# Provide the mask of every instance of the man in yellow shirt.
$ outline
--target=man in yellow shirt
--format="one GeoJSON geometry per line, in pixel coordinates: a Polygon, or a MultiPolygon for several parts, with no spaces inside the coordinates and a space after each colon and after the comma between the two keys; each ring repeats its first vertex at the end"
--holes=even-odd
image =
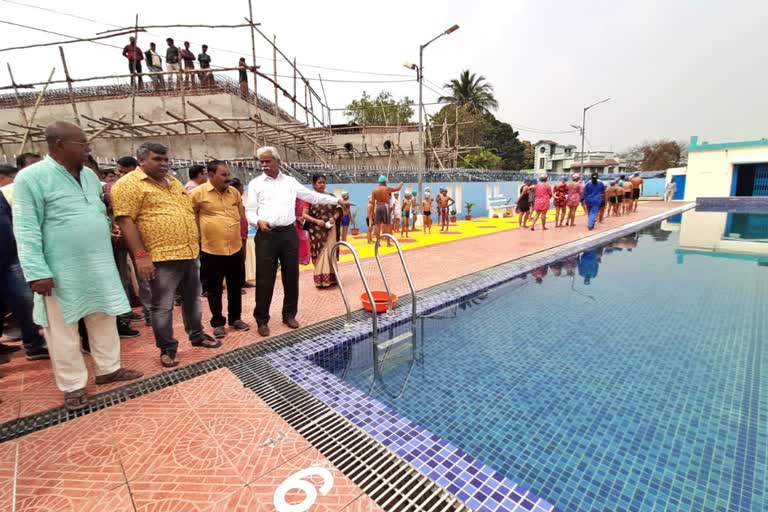
{"type": "Polygon", "coordinates": [[[159,143],[144,143],[137,152],[139,168],[119,180],[112,188],[112,201],[114,216],[129,249],[135,258],[138,277],[150,282],[152,298],[151,318],[157,346],[161,352],[161,364],[167,368],[178,365],[176,358],[178,342],[173,335],[173,311],[174,293],[178,286],[181,290],[182,312],[186,331],[193,347],[217,348],[222,344],[203,331],[200,296],[201,288],[199,269],[199,236],[192,204],[181,183],[175,178],[168,175],[168,148],[159,143]]]}
{"type": "Polygon", "coordinates": [[[239,331],[249,331],[249,326],[241,320],[242,297],[241,292],[244,279],[244,270],[240,253],[242,245],[240,234],[241,219],[245,217],[240,193],[230,185],[232,180],[230,170],[227,164],[218,160],[212,160],[206,166],[208,181],[194,189],[189,195],[195,212],[200,231],[202,250],[200,258],[202,274],[206,276],[208,293],[207,298],[212,315],[211,325],[214,329],[214,338],[221,338],[226,335],[225,324],[239,331]],[[222,317],[222,280],[226,280],[228,307],[228,318],[222,317]]]}

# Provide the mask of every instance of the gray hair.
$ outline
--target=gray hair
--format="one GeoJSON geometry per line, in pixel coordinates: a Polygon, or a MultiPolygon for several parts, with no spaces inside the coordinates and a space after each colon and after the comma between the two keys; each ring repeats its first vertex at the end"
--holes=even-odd
{"type": "Polygon", "coordinates": [[[160,155],[167,155],[168,151],[168,147],[162,144],[154,142],[145,142],[138,148],[137,153],[137,158],[146,160],[149,156],[150,152],[160,155]]]}
{"type": "Polygon", "coordinates": [[[278,151],[275,147],[271,146],[263,146],[258,149],[256,155],[260,159],[262,155],[266,153],[270,153],[273,159],[280,161],[281,159],[280,155],[278,151]]]}

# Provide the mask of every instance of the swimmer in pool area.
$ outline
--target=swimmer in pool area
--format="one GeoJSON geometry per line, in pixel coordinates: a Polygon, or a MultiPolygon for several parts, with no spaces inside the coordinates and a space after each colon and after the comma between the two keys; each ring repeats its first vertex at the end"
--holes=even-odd
{"type": "Polygon", "coordinates": [[[422,202],[423,220],[423,230],[424,234],[431,234],[432,220],[432,216],[431,212],[433,200],[431,197],[431,191],[427,188],[424,194],[424,198],[422,202]]]}
{"type": "Polygon", "coordinates": [[[619,179],[616,182],[614,189],[616,200],[616,206],[615,208],[616,216],[621,216],[623,213],[623,198],[624,194],[623,189],[623,181],[619,179]]]}
{"type": "Polygon", "coordinates": [[[630,180],[626,179],[626,175],[621,176],[622,181],[623,195],[623,213],[628,214],[632,212],[632,194],[633,186],[630,180]]]}
{"type": "Polygon", "coordinates": [[[455,204],[455,200],[448,195],[446,188],[441,188],[439,194],[436,199],[438,210],[439,221],[441,226],[440,232],[449,230],[449,207],[455,204]]]}
{"type": "Polygon", "coordinates": [[[399,192],[394,192],[391,196],[389,206],[390,204],[391,227],[390,232],[395,233],[399,230],[401,221],[401,211],[399,206],[400,202],[399,192]]]}
{"type": "Polygon", "coordinates": [[[366,223],[367,233],[367,243],[369,244],[373,243],[372,240],[373,223],[374,217],[374,203],[373,196],[369,194],[368,198],[367,209],[366,223]]]}
{"type": "Polygon", "coordinates": [[[607,199],[606,195],[607,195],[608,186],[603,182],[603,191],[599,208],[598,217],[598,222],[600,223],[604,222],[606,211],[608,207],[607,199]]]}
{"type": "Polygon", "coordinates": [[[616,181],[612,179],[606,189],[607,215],[608,217],[615,216],[615,207],[618,203],[616,195],[615,187],[616,181]]]}
{"type": "MultiPolygon", "coordinates": [[[[393,192],[398,192],[403,186],[402,182],[396,187],[389,187],[385,176],[381,175],[378,180],[378,186],[374,188],[371,194],[374,202],[374,209],[373,214],[374,224],[373,228],[374,232],[373,236],[377,239],[383,233],[390,233],[391,221],[390,201],[393,192]]],[[[391,240],[387,239],[388,246],[391,246],[391,240]]]]}
{"type": "MultiPolygon", "coordinates": [[[[342,212],[341,223],[342,229],[341,238],[343,241],[347,241],[348,230],[350,223],[350,206],[345,206],[347,207],[342,207],[342,212]]],[[[342,200],[349,202],[349,193],[345,191],[342,195],[342,200]]]]}
{"type": "Polygon", "coordinates": [[[636,212],[641,194],[642,189],[643,185],[643,180],[639,172],[635,172],[629,180],[632,186],[632,212],[636,212]]]}
{"type": "Polygon", "coordinates": [[[405,193],[402,208],[402,218],[401,237],[408,237],[410,225],[409,221],[411,212],[412,198],[411,194],[405,193]]]}

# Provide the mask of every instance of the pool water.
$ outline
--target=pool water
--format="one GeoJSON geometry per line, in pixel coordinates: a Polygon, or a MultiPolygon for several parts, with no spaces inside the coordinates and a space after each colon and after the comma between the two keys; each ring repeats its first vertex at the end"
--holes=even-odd
{"type": "Polygon", "coordinates": [[[680,264],[675,255],[678,235],[656,225],[602,247],[540,269],[492,291],[418,322],[416,345],[408,342],[390,347],[380,357],[375,379],[370,341],[362,341],[343,354],[317,363],[482,461],[565,511],[656,511],[738,512],[767,510],[766,485],[768,462],[768,314],[768,268],[748,259],[689,256],[680,264]]]}

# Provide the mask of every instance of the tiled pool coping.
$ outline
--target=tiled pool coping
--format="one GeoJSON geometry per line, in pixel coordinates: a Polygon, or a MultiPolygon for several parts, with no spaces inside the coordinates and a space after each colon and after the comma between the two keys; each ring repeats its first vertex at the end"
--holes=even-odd
{"type": "MultiPolygon", "coordinates": [[[[305,341],[271,352],[265,356],[269,362],[311,394],[327,404],[473,509],[479,511],[507,511],[552,512],[557,510],[554,505],[501,475],[467,453],[314,364],[314,357],[342,350],[371,336],[370,317],[354,322],[344,330],[325,332],[305,341]]],[[[527,272],[599,245],[607,241],[633,232],[694,207],[690,204],[590,237],[578,240],[454,280],[432,288],[418,298],[418,315],[430,314],[478,295],[493,287],[500,286],[527,272]]],[[[390,316],[379,316],[379,333],[409,322],[411,310],[402,299],[401,306],[390,316]]]]}

